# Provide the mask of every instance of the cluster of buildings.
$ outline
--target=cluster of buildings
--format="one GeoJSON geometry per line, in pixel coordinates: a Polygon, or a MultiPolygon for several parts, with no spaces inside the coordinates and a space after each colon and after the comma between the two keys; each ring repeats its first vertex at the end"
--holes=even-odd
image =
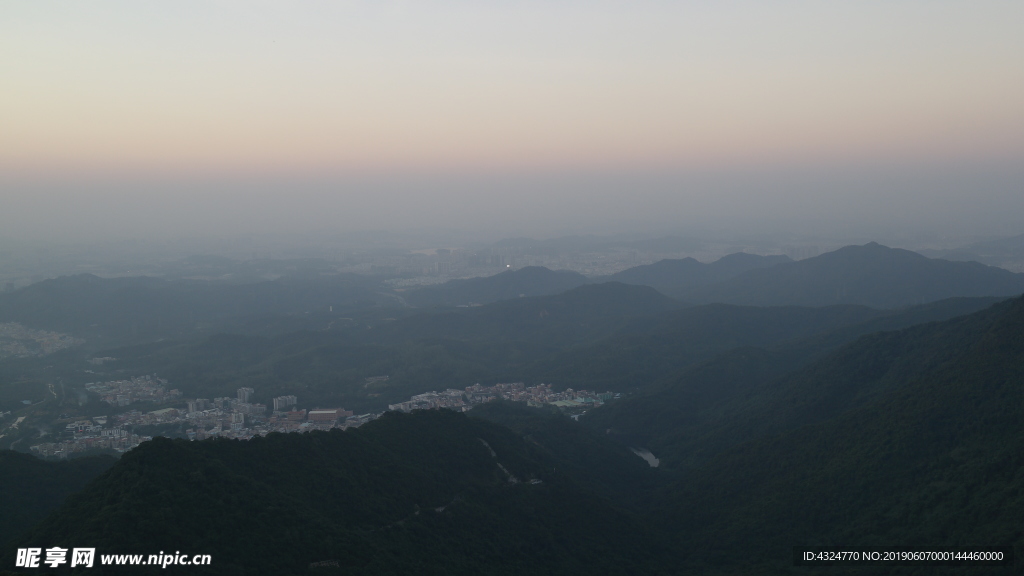
{"type": "Polygon", "coordinates": [[[198,398],[186,402],[185,414],[216,413],[229,413],[256,418],[264,416],[267,411],[267,406],[261,403],[251,403],[252,396],[254,392],[252,388],[239,388],[236,398],[224,397],[209,399],[198,398]]]}
{"type": "Polygon", "coordinates": [[[475,384],[464,389],[448,389],[443,392],[431,392],[417,395],[404,402],[389,405],[389,410],[409,412],[418,409],[431,409],[444,408],[462,411],[468,410],[474,405],[500,399],[511,401],[524,402],[531,406],[553,405],[570,413],[581,413],[586,410],[600,405],[618,396],[611,392],[598,393],[585,390],[574,390],[570,388],[560,392],[554,392],[550,383],[527,387],[521,382],[515,383],[498,383],[492,386],[485,386],[475,384]]]}
{"type": "Polygon", "coordinates": [[[86,390],[100,396],[102,401],[116,407],[123,407],[139,402],[149,402],[162,404],[176,401],[182,395],[178,389],[165,389],[168,382],[164,379],[153,376],[145,375],[125,380],[91,383],[85,383],[86,390]]]}
{"type": "Polygon", "coordinates": [[[65,334],[27,328],[18,323],[0,323],[0,358],[7,357],[29,357],[46,355],[82,344],[84,340],[65,334]]]}
{"type": "Polygon", "coordinates": [[[412,396],[408,401],[389,405],[387,410],[392,411],[412,412],[412,410],[423,409],[437,409],[444,408],[464,412],[470,408],[470,404],[466,401],[464,391],[457,389],[449,389],[442,392],[430,392],[412,396]]]}
{"type": "Polygon", "coordinates": [[[297,409],[298,398],[292,394],[273,398],[270,414],[266,405],[252,402],[255,391],[248,387],[238,388],[236,398],[223,397],[208,399],[198,398],[187,401],[185,410],[170,408],[146,413],[134,411],[124,413],[115,417],[118,426],[161,424],[182,424],[186,429],[185,435],[190,439],[199,440],[214,437],[245,439],[274,432],[304,432],[315,430],[356,427],[375,418],[375,414],[354,415],[352,411],[336,408],[297,409]]]}
{"type": "Polygon", "coordinates": [[[31,450],[41,456],[48,457],[67,458],[73,454],[93,450],[113,450],[122,453],[135,447],[153,437],[135,434],[122,427],[106,428],[107,417],[97,417],[87,420],[79,420],[66,425],[65,430],[71,437],[58,442],[44,443],[31,447],[31,450]]]}
{"type": "MultiPolygon", "coordinates": [[[[291,395],[280,396],[273,399],[271,412],[265,404],[253,403],[254,388],[238,388],[236,397],[201,398],[185,401],[185,407],[170,407],[146,412],[131,410],[112,416],[73,421],[65,425],[63,441],[33,445],[32,450],[43,456],[65,458],[77,452],[100,449],[124,452],[151,438],[134,432],[139,426],[179,425],[189,439],[198,440],[214,437],[246,439],[275,432],[306,432],[314,430],[346,429],[360,426],[381,416],[374,413],[358,415],[341,408],[298,409],[298,397],[291,395]]],[[[408,412],[419,409],[450,409],[465,412],[475,405],[500,399],[527,403],[532,406],[554,405],[575,416],[618,396],[610,392],[601,393],[569,389],[555,393],[550,383],[527,387],[521,382],[484,386],[477,384],[464,388],[418,394],[403,402],[389,405],[389,410],[408,412]]],[[[163,391],[168,381],[152,376],[143,376],[121,381],[87,384],[87,389],[100,395],[112,406],[121,406],[140,401],[165,402],[180,397],[179,390],[163,391]]]]}
{"type": "MultiPolygon", "coordinates": [[[[75,453],[98,449],[107,449],[124,453],[153,437],[133,432],[138,426],[177,425],[185,427],[185,434],[189,439],[198,440],[214,437],[245,439],[274,432],[307,432],[313,430],[345,429],[359,426],[376,418],[379,414],[356,415],[341,408],[296,409],[297,397],[292,395],[273,398],[274,410],[268,415],[266,405],[251,402],[254,392],[252,388],[239,388],[235,398],[196,399],[187,401],[185,407],[170,407],[147,412],[131,410],[112,416],[73,421],[65,425],[64,438],[60,442],[42,443],[30,448],[41,456],[66,458],[75,453]]],[[[121,392],[128,390],[149,390],[151,382],[165,386],[166,380],[141,377],[127,381],[91,385],[105,394],[115,389],[121,392]],[[123,388],[123,382],[136,383],[123,388]]]]}
{"type": "Polygon", "coordinates": [[[275,432],[306,432],[314,430],[346,429],[359,426],[377,417],[377,414],[354,415],[352,411],[336,408],[297,409],[298,398],[293,395],[281,396],[273,399],[273,411],[267,416],[265,405],[246,403],[254,391],[250,388],[240,388],[237,399],[216,398],[211,406],[197,405],[198,410],[190,410],[182,416],[189,426],[186,434],[189,439],[200,440],[212,437],[246,439],[275,432]]]}
{"type": "Polygon", "coordinates": [[[198,398],[187,401],[184,409],[167,408],[147,413],[132,411],[114,417],[118,426],[161,424],[182,424],[186,429],[185,434],[189,439],[198,440],[214,437],[245,439],[274,432],[306,432],[312,430],[344,429],[361,425],[377,416],[373,414],[355,415],[350,411],[339,408],[296,409],[298,398],[292,394],[273,398],[271,413],[266,405],[252,402],[255,391],[249,387],[238,388],[236,398],[222,397],[210,399],[198,398]]]}

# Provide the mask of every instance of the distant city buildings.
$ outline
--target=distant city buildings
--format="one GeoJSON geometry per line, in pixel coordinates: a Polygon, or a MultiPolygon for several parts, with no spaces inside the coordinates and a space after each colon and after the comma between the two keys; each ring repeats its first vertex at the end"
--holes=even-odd
{"type": "MultiPolygon", "coordinates": [[[[273,398],[273,411],[268,415],[266,405],[251,402],[255,394],[253,387],[238,388],[236,398],[220,397],[212,399],[198,398],[185,401],[183,408],[167,407],[147,412],[133,409],[115,415],[66,422],[63,434],[68,437],[58,442],[42,443],[30,448],[42,456],[66,458],[73,454],[103,448],[123,453],[152,437],[134,432],[138,427],[174,424],[183,425],[187,438],[195,440],[217,437],[245,439],[274,432],[306,432],[314,430],[346,429],[360,426],[379,417],[378,413],[357,414],[342,408],[295,409],[299,399],[292,394],[273,398]]],[[[521,382],[484,386],[477,384],[461,389],[452,388],[414,395],[407,401],[389,405],[389,410],[407,412],[420,409],[449,409],[465,412],[474,405],[501,399],[528,403],[533,406],[552,405],[576,416],[617,396],[611,392],[599,393],[582,390],[553,391],[551,383],[528,387],[521,382]]],[[[155,376],[140,376],[125,380],[87,384],[86,388],[113,406],[122,407],[138,402],[166,403],[181,400],[178,389],[163,391],[169,382],[155,376]]],[[[367,385],[387,381],[387,375],[366,378],[367,385]]]]}
{"type": "Polygon", "coordinates": [[[295,407],[298,401],[296,396],[292,395],[287,395],[274,398],[273,401],[273,412],[283,412],[295,407]]]}
{"type": "Polygon", "coordinates": [[[0,323],[0,358],[9,357],[27,357],[44,356],[62,350],[74,347],[84,343],[84,340],[65,334],[27,328],[18,323],[0,323]]]}
{"type": "Polygon", "coordinates": [[[176,389],[166,390],[167,380],[153,376],[145,375],[125,380],[91,383],[85,383],[86,390],[100,396],[101,400],[113,406],[120,407],[128,406],[137,402],[150,402],[161,404],[175,401],[181,396],[181,392],[176,389]]]}
{"type": "Polygon", "coordinates": [[[521,382],[516,383],[500,383],[487,387],[477,384],[465,388],[465,390],[449,389],[442,392],[432,392],[416,395],[405,402],[389,405],[389,410],[407,412],[418,409],[434,409],[443,408],[466,411],[473,405],[500,399],[511,401],[525,402],[532,406],[552,405],[570,412],[577,412],[601,405],[617,396],[611,392],[598,393],[585,390],[567,389],[561,392],[553,392],[551,384],[541,384],[528,388],[521,382]]]}
{"type": "Polygon", "coordinates": [[[342,419],[353,415],[352,411],[348,411],[338,408],[334,409],[314,409],[309,411],[307,415],[308,421],[312,423],[334,423],[342,419]]]}
{"type": "MultiPolygon", "coordinates": [[[[153,439],[152,437],[134,434],[121,426],[110,428],[104,427],[108,419],[104,417],[96,417],[91,419],[74,421],[65,425],[65,433],[72,436],[59,442],[43,443],[31,447],[32,451],[45,457],[67,458],[76,453],[80,453],[92,450],[111,450],[123,453],[145,441],[153,439]]],[[[176,417],[178,411],[173,411],[176,417]]]]}

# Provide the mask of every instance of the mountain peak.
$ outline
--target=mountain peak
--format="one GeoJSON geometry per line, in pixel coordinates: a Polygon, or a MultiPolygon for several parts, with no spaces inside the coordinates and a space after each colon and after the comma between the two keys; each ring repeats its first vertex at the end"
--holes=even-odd
{"type": "Polygon", "coordinates": [[[695,303],[719,302],[737,304],[769,306],[789,305],[820,306],[836,304],[856,304],[879,308],[891,308],[923,303],[959,296],[970,297],[1011,296],[1024,292],[1024,275],[974,262],[953,262],[928,258],[915,252],[871,242],[864,245],[852,245],[808,259],[769,268],[751,270],[715,285],[694,289],[679,296],[683,299],[695,303]]]}

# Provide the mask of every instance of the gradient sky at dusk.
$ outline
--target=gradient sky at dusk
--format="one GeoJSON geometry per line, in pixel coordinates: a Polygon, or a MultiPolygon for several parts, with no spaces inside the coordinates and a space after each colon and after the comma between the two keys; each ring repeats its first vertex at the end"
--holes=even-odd
{"type": "MultiPolygon", "coordinates": [[[[338,224],[379,227],[416,221],[437,204],[455,204],[458,218],[486,219],[488,213],[512,209],[499,199],[522,193],[550,212],[602,198],[589,221],[577,214],[574,226],[604,226],[630,205],[628,222],[666,220],[665,210],[705,211],[727,219],[731,205],[829,208],[829,192],[856,204],[867,171],[888,175],[884,188],[907,203],[931,193],[967,205],[968,186],[1004,221],[1020,190],[1024,138],[1024,4],[1018,1],[674,1],[436,1],[103,1],[70,3],[33,0],[0,4],[0,182],[7,205],[0,223],[15,234],[29,233],[30,224],[67,227],[76,220],[72,206],[121,205],[128,215],[174,214],[185,231],[211,231],[179,198],[227,206],[253,202],[251,218],[269,223],[289,200],[292,226],[329,226],[322,214],[303,224],[301,213],[346,208],[338,224]],[[932,167],[954,170],[937,188],[932,167]],[[420,206],[414,214],[393,213],[400,205],[420,206]],[[764,187],[759,174],[784,174],[764,187]],[[374,217],[384,208],[393,211],[389,219],[374,217]]],[[[531,212],[522,210],[506,218],[515,221],[531,212]]]]}

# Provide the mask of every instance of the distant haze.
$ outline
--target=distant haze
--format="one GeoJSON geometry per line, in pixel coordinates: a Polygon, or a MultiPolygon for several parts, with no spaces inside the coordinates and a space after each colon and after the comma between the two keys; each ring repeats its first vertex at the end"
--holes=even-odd
{"type": "Polygon", "coordinates": [[[652,235],[683,232],[738,235],[783,233],[884,240],[909,235],[1014,235],[1024,231],[1024,171],[1009,166],[926,167],[911,168],[852,168],[813,171],[800,169],[666,174],[639,173],[429,174],[248,179],[244,178],[131,178],[72,181],[7,181],[5,188],[20,191],[5,195],[0,220],[3,237],[64,240],[133,237],[160,239],[194,235],[217,236],[264,233],[345,232],[370,229],[400,231],[457,230],[488,239],[522,235],[545,237],[576,233],[641,233],[652,235]]]}
{"type": "Polygon", "coordinates": [[[0,234],[7,237],[68,240],[133,236],[160,237],[338,229],[455,229],[495,235],[672,231],[689,228],[873,235],[896,229],[964,234],[1020,234],[1024,199],[1024,4],[1009,1],[864,3],[778,2],[505,2],[501,3],[365,1],[280,3],[253,1],[146,3],[122,1],[5,3],[0,9],[0,234]]]}

